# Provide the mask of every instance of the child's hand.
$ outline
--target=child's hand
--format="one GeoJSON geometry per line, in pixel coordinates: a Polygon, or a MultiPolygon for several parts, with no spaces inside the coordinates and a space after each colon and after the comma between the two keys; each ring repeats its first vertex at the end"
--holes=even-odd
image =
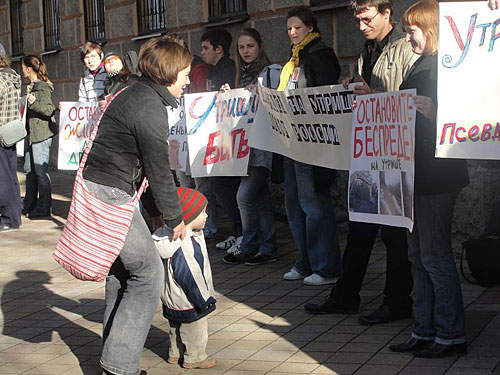
{"type": "Polygon", "coordinates": [[[183,221],[174,228],[173,229],[173,233],[172,240],[174,241],[180,238],[183,241],[186,236],[186,228],[184,223],[183,221]]]}

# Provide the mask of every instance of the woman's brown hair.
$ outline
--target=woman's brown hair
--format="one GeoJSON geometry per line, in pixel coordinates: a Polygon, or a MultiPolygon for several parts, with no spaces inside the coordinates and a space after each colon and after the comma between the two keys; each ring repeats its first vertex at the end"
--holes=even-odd
{"type": "Polygon", "coordinates": [[[426,37],[425,53],[431,55],[435,55],[438,50],[439,24],[439,6],[436,0],[421,0],[408,8],[403,15],[401,19],[401,23],[403,27],[416,26],[420,28],[426,37]]]}
{"type": "Polygon", "coordinates": [[[190,52],[185,48],[173,41],[168,37],[159,37],[148,40],[141,48],[139,54],[139,69],[144,77],[146,77],[159,84],[168,86],[174,84],[177,78],[177,74],[182,70],[185,69],[190,65],[192,57],[190,52]]]}
{"type": "Polygon", "coordinates": [[[10,60],[8,56],[6,55],[0,55],[0,68],[5,68],[10,67],[10,60]]]}
{"type": "Polygon", "coordinates": [[[32,55],[27,55],[22,58],[22,64],[33,69],[33,71],[37,74],[37,78],[46,82],[50,81],[49,80],[48,73],[46,66],[43,62],[38,56],[32,55]]]}
{"type": "MultiPolygon", "coordinates": [[[[246,64],[239,53],[238,48],[238,41],[241,36],[248,36],[255,40],[258,45],[260,49],[259,55],[254,62],[258,65],[256,70],[259,74],[266,66],[270,65],[269,59],[264,51],[262,39],[260,33],[256,29],[252,28],[244,28],[239,34],[237,38],[236,49],[236,62],[236,72],[235,83],[236,87],[240,87],[240,83],[241,73],[240,68],[246,64]]],[[[254,79],[255,80],[257,79],[258,75],[254,79]]]]}

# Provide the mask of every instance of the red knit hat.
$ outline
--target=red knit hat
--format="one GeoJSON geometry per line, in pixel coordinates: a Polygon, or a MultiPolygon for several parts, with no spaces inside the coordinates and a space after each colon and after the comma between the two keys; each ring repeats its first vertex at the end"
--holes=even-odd
{"type": "Polygon", "coordinates": [[[177,189],[177,193],[179,197],[182,209],[183,220],[186,225],[193,221],[203,210],[207,206],[208,202],[206,198],[203,194],[196,190],[181,186],[177,189]]]}

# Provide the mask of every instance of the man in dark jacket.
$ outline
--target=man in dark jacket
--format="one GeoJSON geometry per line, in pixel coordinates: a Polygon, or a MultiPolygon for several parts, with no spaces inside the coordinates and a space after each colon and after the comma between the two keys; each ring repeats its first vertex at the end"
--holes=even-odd
{"type": "MultiPolygon", "coordinates": [[[[207,88],[211,91],[219,91],[224,84],[229,84],[231,88],[235,88],[235,63],[229,56],[229,52],[232,40],[232,38],[228,31],[221,29],[213,29],[204,33],[201,38],[201,56],[204,62],[214,67],[207,83],[207,88]]],[[[231,219],[233,226],[233,232],[230,237],[231,241],[226,240],[217,245],[218,248],[227,249],[220,244],[225,243],[233,245],[236,238],[241,237],[242,232],[240,215],[236,199],[236,196],[240,181],[240,177],[212,177],[211,180],[202,179],[198,179],[197,186],[204,193],[208,200],[210,205],[214,204],[213,199],[213,193],[221,205],[225,213],[231,219]],[[198,182],[201,182],[202,187],[198,186],[198,182]]]]}
{"type": "MultiPolygon", "coordinates": [[[[387,248],[387,259],[386,282],[384,289],[384,302],[372,314],[358,318],[361,324],[379,324],[410,317],[412,309],[411,293],[412,289],[412,278],[408,257],[406,229],[391,226],[350,221],[348,239],[343,258],[344,275],[321,304],[307,303],[304,308],[311,313],[355,313],[359,310],[360,298],[359,294],[368,265],[373,245],[380,228],[382,240],[387,248]]],[[[410,44],[405,42],[404,34],[391,22],[392,8],[392,0],[351,0],[350,7],[354,14],[353,20],[363,34],[367,41],[358,63],[359,75],[356,80],[361,82],[355,87],[354,95],[362,95],[377,91],[381,92],[398,90],[401,83],[418,56],[412,53],[410,44]]]]}

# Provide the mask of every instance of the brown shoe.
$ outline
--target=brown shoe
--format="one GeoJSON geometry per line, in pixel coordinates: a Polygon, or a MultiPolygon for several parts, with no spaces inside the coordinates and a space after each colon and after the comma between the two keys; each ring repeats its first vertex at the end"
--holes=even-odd
{"type": "Polygon", "coordinates": [[[217,361],[210,357],[208,357],[202,361],[191,363],[185,363],[181,366],[186,369],[206,369],[214,367],[217,363],[217,361]]]}

